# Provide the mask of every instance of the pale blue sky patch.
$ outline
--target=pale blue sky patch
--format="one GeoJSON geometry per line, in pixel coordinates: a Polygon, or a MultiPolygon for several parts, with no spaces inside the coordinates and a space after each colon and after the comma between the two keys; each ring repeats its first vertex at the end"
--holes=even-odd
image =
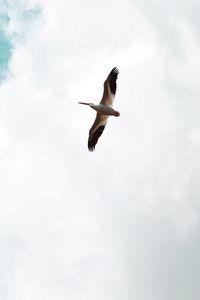
{"type": "Polygon", "coordinates": [[[27,33],[33,28],[30,28],[30,24],[32,25],[39,17],[41,14],[41,7],[37,5],[30,7],[28,6],[28,2],[20,1],[16,2],[11,0],[6,2],[1,3],[1,9],[2,13],[0,15],[0,82],[6,78],[6,76],[9,72],[9,64],[13,54],[16,46],[18,47],[21,43],[23,43],[27,36],[27,33]],[[9,25],[12,24],[12,26],[9,25]]]}
{"type": "Polygon", "coordinates": [[[12,50],[13,48],[11,40],[7,37],[3,31],[0,31],[0,80],[4,79],[6,74],[8,70],[9,61],[10,61],[12,53],[12,50]]]}
{"type": "Polygon", "coordinates": [[[12,47],[13,49],[12,43],[7,34],[7,30],[9,23],[10,18],[9,17],[6,13],[0,15],[0,81],[5,78],[5,76],[8,70],[8,65],[11,57],[12,51],[12,47]]]}

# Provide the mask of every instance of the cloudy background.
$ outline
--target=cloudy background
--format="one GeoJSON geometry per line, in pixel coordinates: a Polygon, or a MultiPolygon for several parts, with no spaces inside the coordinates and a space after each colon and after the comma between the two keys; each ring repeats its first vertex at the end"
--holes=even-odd
{"type": "Polygon", "coordinates": [[[75,1],[57,0],[0,0],[0,207],[0,292],[2,300],[94,300],[197,300],[200,293],[200,131],[200,58],[200,23],[199,18],[200,4],[198,0],[159,1],[141,0],[95,0],[75,1]],[[114,65],[120,69],[115,108],[121,112],[121,118],[111,118],[94,152],[87,151],[87,135],[95,114],[90,108],[78,106],[77,101],[81,100],[97,102],[101,99],[104,79],[114,65]]]}

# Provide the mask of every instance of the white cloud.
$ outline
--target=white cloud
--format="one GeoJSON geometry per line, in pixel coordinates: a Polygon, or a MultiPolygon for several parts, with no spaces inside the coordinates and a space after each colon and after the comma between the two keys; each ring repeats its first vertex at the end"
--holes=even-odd
{"type": "Polygon", "coordinates": [[[1,164],[1,180],[0,229],[1,245],[0,260],[2,268],[0,277],[4,283],[2,300],[43,299],[131,299],[144,300],[171,299],[178,300],[195,299],[199,292],[198,272],[199,224],[199,136],[200,132],[199,111],[199,70],[198,61],[199,45],[192,16],[196,3],[178,1],[174,7],[172,21],[168,18],[172,8],[162,1],[151,7],[147,0],[141,4],[131,1],[120,2],[92,1],[81,2],[77,0],[70,4],[63,0],[55,1],[29,1],[30,8],[41,4],[43,13],[29,33],[25,41],[19,40],[10,65],[13,76],[1,86],[0,156],[1,164]],[[93,154],[87,151],[87,135],[95,114],[87,108],[78,106],[77,100],[99,100],[102,94],[103,81],[113,66],[118,66],[120,70],[115,106],[121,113],[120,119],[110,118],[108,125],[93,154]],[[182,7],[190,7],[188,13],[182,7]]]}

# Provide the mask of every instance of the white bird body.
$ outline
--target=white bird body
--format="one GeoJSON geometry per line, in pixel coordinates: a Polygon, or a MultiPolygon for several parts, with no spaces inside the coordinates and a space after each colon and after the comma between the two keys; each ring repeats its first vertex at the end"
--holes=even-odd
{"type": "Polygon", "coordinates": [[[78,103],[82,104],[87,105],[94,109],[97,113],[96,118],[89,132],[88,145],[88,147],[89,151],[93,151],[99,138],[103,132],[104,129],[107,123],[107,120],[109,116],[114,116],[119,117],[120,113],[112,108],[113,101],[115,97],[116,89],[116,83],[117,77],[119,72],[117,68],[113,68],[104,83],[104,90],[102,99],[100,103],[96,105],[92,103],[80,102],[78,103]]]}
{"type": "Polygon", "coordinates": [[[95,104],[91,105],[90,106],[90,107],[97,111],[99,113],[105,115],[112,116],[116,116],[116,112],[111,106],[102,104],[94,105],[95,104]]]}

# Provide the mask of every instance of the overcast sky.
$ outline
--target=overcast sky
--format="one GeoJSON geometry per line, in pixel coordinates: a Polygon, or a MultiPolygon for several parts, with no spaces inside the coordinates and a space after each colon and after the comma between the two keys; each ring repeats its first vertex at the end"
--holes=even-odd
{"type": "Polygon", "coordinates": [[[197,300],[200,293],[200,161],[200,20],[199,16],[200,4],[199,0],[151,0],[84,0],[0,0],[0,203],[0,300],[123,300],[197,300]],[[103,81],[114,66],[119,68],[118,86],[114,106],[121,114],[120,118],[111,117],[106,128],[93,153],[88,152],[87,145],[88,131],[96,115],[89,107],[79,106],[76,101],[100,102],[103,91],[103,81]]]}

